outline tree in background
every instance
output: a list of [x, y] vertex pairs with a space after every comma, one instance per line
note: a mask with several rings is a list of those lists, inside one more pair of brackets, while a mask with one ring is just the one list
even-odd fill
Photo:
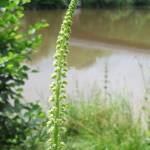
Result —
[[27, 5], [27, 7], [32, 8], [54, 8], [52, 9], [59, 8], [64, 8], [68, 5], [69, 1], [70, 0], [32, 0], [30, 4]]
[[[80, 0], [77, 2], [81, 3], [81, 7], [86, 8], [95, 8], [110, 7], [114, 7], [131, 6], [145, 6], [150, 5], [150, 0]], [[62, 8], [66, 8], [69, 4], [70, 0], [32, 0], [32, 2], [27, 6], [30, 8], [45, 8], [43, 9], [47, 8], [49, 9]]]

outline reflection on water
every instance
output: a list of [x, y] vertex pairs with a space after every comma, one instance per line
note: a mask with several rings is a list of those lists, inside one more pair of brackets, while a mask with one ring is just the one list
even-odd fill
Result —
[[[75, 14], [73, 27], [72, 30], [72, 37], [70, 41], [70, 54], [68, 58], [69, 66], [68, 79], [69, 83], [67, 88], [68, 94], [72, 97], [77, 96], [77, 91], [79, 91], [88, 99], [90, 99], [90, 95], [94, 88], [100, 91], [104, 91], [105, 69], [105, 64], [108, 63], [108, 93], [123, 93], [128, 92], [133, 97], [136, 107], [140, 104], [144, 96], [145, 88], [149, 84], [150, 58], [150, 9], [145, 9], [135, 10], [133, 9], [113, 10], [77, 10]], [[64, 12], [63, 10], [53, 11], [32, 11], [26, 12], [26, 16], [24, 22], [24, 27], [41, 19], [46, 19], [50, 25], [50, 27], [42, 31], [44, 38], [43, 44], [41, 46], [32, 56], [32, 61], [26, 63], [33, 68], [38, 68], [39, 72], [36, 74], [29, 73], [29, 78], [24, 88], [24, 96], [26, 101], [33, 101], [38, 100], [42, 102], [43, 106], [47, 106], [47, 98], [50, 93], [48, 88], [50, 81], [50, 75], [53, 69], [52, 65], [53, 57], [52, 57], [55, 51], [55, 41], [63, 18]]]

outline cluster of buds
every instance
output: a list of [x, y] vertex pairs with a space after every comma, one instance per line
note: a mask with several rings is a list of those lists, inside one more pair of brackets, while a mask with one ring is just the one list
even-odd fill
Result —
[[66, 98], [66, 92], [65, 88], [67, 83], [66, 79], [67, 67], [67, 58], [69, 50], [68, 51], [69, 44], [69, 40], [71, 31], [71, 27], [73, 18], [73, 15], [77, 5], [77, 0], [71, 0], [70, 4], [63, 21], [56, 45], [56, 52], [54, 56], [54, 64], [53, 64], [55, 68], [53, 73], [52, 76], [53, 81], [50, 88], [51, 88], [52, 95], [51, 96], [49, 100], [52, 105], [52, 107], [49, 112], [49, 119], [47, 123], [48, 127], [48, 132], [50, 136], [48, 143], [49, 143], [48, 150], [59, 150], [63, 149], [64, 145], [62, 138], [62, 133], [63, 133], [65, 129], [63, 124], [64, 124], [66, 107], [65, 106], [64, 101]]

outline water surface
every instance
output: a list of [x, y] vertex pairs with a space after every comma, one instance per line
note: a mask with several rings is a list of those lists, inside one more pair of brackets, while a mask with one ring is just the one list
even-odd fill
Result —
[[[77, 98], [79, 94], [83, 96], [89, 101], [94, 89], [95, 90], [104, 92], [109, 95], [116, 93], [120, 93], [123, 95], [129, 94], [133, 101], [135, 108], [140, 107], [143, 102], [145, 91], [149, 88], [150, 78], [150, 9], [104, 9], [100, 10], [77, 10], [74, 17], [74, 21], [70, 43], [70, 53], [68, 59], [69, 63], [68, 81], [67, 91], [70, 97]], [[32, 56], [32, 60], [26, 63], [32, 68], [36, 68], [40, 71], [36, 74], [30, 73], [29, 78], [24, 87], [24, 96], [26, 101], [40, 101], [44, 107], [47, 107], [47, 101], [49, 94], [50, 74], [52, 73], [53, 69], [52, 65], [53, 57], [52, 57], [55, 51], [55, 44], [58, 33], [64, 14], [64, 10], [54, 10], [52, 11], [30, 11], [26, 12], [26, 16], [24, 22], [25, 27], [44, 18], [50, 24], [49, 28], [42, 30], [41, 32], [44, 38], [42, 45]], [[107, 86], [107, 90], [103, 88]]]

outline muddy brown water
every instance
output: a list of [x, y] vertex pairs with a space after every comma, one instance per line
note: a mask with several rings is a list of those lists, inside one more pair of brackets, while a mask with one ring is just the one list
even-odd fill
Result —
[[[79, 99], [79, 95], [90, 101], [93, 91], [100, 91], [109, 95], [114, 94], [128, 95], [133, 101], [135, 108], [140, 107], [143, 102], [144, 96], [150, 85], [150, 9], [146, 8], [147, 9], [112, 9], [90, 10], [78, 10], [75, 12], [70, 43], [70, 53], [68, 58], [69, 68], [67, 79], [68, 81], [67, 91], [71, 99]], [[24, 97], [27, 102], [32, 101], [39, 101], [44, 107], [48, 107], [47, 101], [49, 94], [49, 85], [51, 81], [50, 76], [53, 70], [52, 63], [56, 40], [60, 27], [65, 11], [63, 10], [53, 10], [49, 11], [30, 11], [26, 12], [25, 18], [23, 21], [25, 27], [33, 23], [42, 19], [46, 19], [50, 26], [40, 32], [43, 34], [43, 42], [39, 49], [31, 55], [31, 61], [26, 62], [31, 68], [38, 69], [39, 73], [29, 73], [29, 78], [24, 87]], [[107, 87], [107, 90], [103, 87]]]

